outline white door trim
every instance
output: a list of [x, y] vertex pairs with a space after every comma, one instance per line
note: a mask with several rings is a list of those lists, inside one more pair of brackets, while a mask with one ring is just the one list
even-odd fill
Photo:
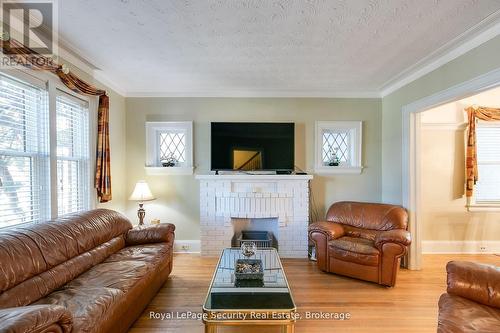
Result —
[[438, 106], [444, 104], [462, 99], [500, 85], [500, 67], [484, 74], [436, 93], [415, 101], [402, 107], [402, 184], [403, 206], [407, 208], [409, 212], [409, 230], [412, 235], [412, 242], [409, 252], [409, 257], [408, 268], [414, 270], [420, 270], [422, 266], [422, 224], [419, 217], [420, 171], [418, 162], [420, 154], [419, 150], [418, 139], [420, 122], [419, 119], [419, 113]]

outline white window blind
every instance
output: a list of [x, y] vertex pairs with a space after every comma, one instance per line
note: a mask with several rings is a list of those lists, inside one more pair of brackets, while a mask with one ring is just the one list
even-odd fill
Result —
[[0, 75], [0, 227], [21, 223], [43, 220], [49, 218], [50, 196], [49, 192], [48, 115], [47, 94], [45, 90], [16, 80], [4, 75]]
[[60, 92], [56, 99], [57, 144], [57, 187], [58, 215], [62, 215], [89, 209], [89, 165], [90, 161], [89, 156], [89, 117], [88, 106], [86, 102]]
[[479, 204], [496, 203], [500, 203], [500, 125], [489, 125], [479, 123], [476, 128], [477, 142], [477, 150], [478, 170], [479, 178], [475, 188], [475, 202]]

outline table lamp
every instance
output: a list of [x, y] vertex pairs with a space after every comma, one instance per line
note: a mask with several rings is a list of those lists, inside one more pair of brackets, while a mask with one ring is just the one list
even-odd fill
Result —
[[139, 220], [139, 225], [144, 225], [145, 210], [143, 207], [143, 201], [150, 201], [156, 199], [151, 192], [148, 185], [145, 180], [141, 180], [136, 183], [134, 190], [129, 199], [129, 200], [134, 201], [139, 201], [139, 208], [137, 213]]

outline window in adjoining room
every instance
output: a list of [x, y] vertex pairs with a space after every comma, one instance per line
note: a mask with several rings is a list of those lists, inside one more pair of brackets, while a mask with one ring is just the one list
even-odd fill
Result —
[[473, 203], [479, 205], [500, 205], [500, 123], [479, 121], [476, 128], [477, 161], [479, 178], [474, 189]]

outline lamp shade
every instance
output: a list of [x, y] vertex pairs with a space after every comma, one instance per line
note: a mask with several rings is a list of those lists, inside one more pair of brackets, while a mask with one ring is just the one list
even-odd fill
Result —
[[143, 201], [147, 201], [154, 200], [155, 198], [151, 192], [148, 185], [145, 181], [141, 180], [136, 183], [135, 187], [133, 192], [129, 198], [129, 200], [142, 202]]

